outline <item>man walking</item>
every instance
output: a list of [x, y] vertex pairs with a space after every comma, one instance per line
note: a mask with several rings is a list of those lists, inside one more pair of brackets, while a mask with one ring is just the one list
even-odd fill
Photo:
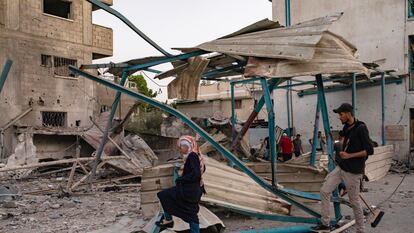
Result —
[[294, 151], [295, 157], [299, 157], [300, 155], [304, 153], [302, 146], [301, 135], [299, 134], [297, 134], [295, 139], [293, 141]]
[[329, 224], [330, 218], [330, 198], [331, 194], [338, 186], [342, 182], [344, 182], [346, 187], [351, 205], [355, 216], [357, 233], [364, 233], [364, 215], [359, 201], [360, 185], [360, 180], [365, 168], [365, 162], [369, 155], [373, 155], [373, 148], [370, 141], [368, 129], [364, 123], [354, 118], [352, 105], [345, 103], [333, 111], [339, 115], [340, 121], [344, 124], [343, 131], [343, 140], [342, 151], [335, 156], [336, 167], [325, 179], [325, 181], [320, 191], [321, 197], [321, 212], [322, 216], [321, 221], [322, 224], [313, 228], [313, 230], [320, 232], [329, 232], [330, 230]]

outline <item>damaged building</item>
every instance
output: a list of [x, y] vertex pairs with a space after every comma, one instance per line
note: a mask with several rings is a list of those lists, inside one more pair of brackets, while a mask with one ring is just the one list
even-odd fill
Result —
[[[34, 151], [39, 159], [62, 158], [66, 156], [72, 157], [76, 149], [72, 145], [76, 140], [76, 136], [92, 125], [89, 118], [102, 112], [109, 110], [113, 100], [114, 92], [91, 81], [79, 78], [71, 74], [68, 69], [69, 65], [79, 66], [83, 64], [91, 64], [93, 60], [113, 56], [113, 29], [91, 23], [93, 11], [99, 9], [92, 6], [89, 2], [81, 0], [30, 0], [26, 1], [6, 0], [0, 0], [0, 63], [4, 64], [7, 58], [14, 62], [0, 97], [0, 118], [2, 119], [0, 148], [1, 158], [5, 159], [19, 150], [19, 144], [23, 143]], [[81, 153], [90, 154], [92, 148], [83, 144]], [[112, 0], [104, 0], [105, 4], [112, 5]], [[126, 100], [125, 108], [132, 103]]]
[[[343, 36], [358, 48], [359, 60], [366, 63], [374, 63], [380, 65], [382, 70], [389, 71], [394, 77], [397, 76], [403, 79], [392, 79], [386, 80], [385, 97], [385, 143], [394, 145], [396, 151], [395, 159], [408, 161], [414, 144], [414, 98], [413, 94], [414, 87], [412, 71], [413, 63], [413, 38], [414, 33], [413, 8], [413, 1], [397, 0], [391, 0], [361, 1], [357, 0], [347, 1], [338, 1], [304, 0], [290, 0], [290, 16], [292, 25], [315, 18], [338, 12], [343, 12], [342, 20], [332, 26], [332, 32]], [[371, 138], [380, 144], [382, 143], [381, 132], [382, 124], [381, 117], [381, 88], [376, 75], [370, 85], [361, 80], [356, 83], [356, 117], [366, 123], [370, 131]], [[293, 116], [290, 120], [298, 133], [302, 134], [306, 140], [312, 137], [316, 106], [314, 104], [317, 97], [314, 87], [310, 85], [307, 90], [299, 92], [294, 91], [292, 96]], [[352, 103], [352, 83], [333, 83], [331, 88], [327, 92], [328, 109], [332, 109], [344, 102]], [[276, 102], [275, 110], [285, 114], [279, 114], [276, 118], [278, 124], [288, 126], [289, 122], [286, 105], [286, 90], [277, 90], [274, 95]], [[284, 0], [273, 0], [273, 20], [285, 24], [286, 9]], [[330, 114], [331, 125], [333, 130], [338, 131], [343, 127], [335, 114]]]

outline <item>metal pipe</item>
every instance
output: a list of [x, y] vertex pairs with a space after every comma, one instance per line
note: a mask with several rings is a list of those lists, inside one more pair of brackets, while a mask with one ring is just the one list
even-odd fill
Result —
[[114, 89], [130, 96], [165, 111], [170, 114], [175, 116], [181, 120], [196, 132], [204, 139], [208, 142], [220, 153], [226, 158], [232, 162], [243, 172], [252, 179], [259, 185], [266, 190], [270, 192], [291, 204], [301, 209], [305, 212], [315, 217], [320, 218], [321, 216], [318, 212], [308, 207], [291, 197], [292, 196], [299, 196], [308, 199], [319, 200], [314, 198], [314, 194], [296, 191], [297, 192], [291, 192], [271, 185], [261, 177], [257, 175], [241, 161], [229, 151], [217, 142], [204, 130], [198, 125], [183, 114], [175, 109], [169, 106], [159, 102], [139, 93], [135, 92], [117, 84], [108, 81], [82, 71], [73, 66], [69, 66], [69, 70], [73, 73], [97, 82], [112, 89]]
[[4, 67], [0, 76], [0, 94], [2, 90], [6, 80], [9, 72], [13, 63], [13, 61], [9, 59], [7, 59], [5, 63]]
[[[243, 126], [243, 127], [236, 137], [233, 144], [232, 143], [232, 147], [231, 151], [234, 151], [238, 145], [239, 142], [244, 136], [250, 127], [254, 120], [261, 110], [265, 103], [264, 96], [263, 94], [261, 98], [262, 99], [260, 99], [255, 107], [255, 108], [250, 115], [248, 119]], [[272, 93], [275, 88], [282, 82], [283, 82], [283, 79], [271, 79], [269, 83], [269, 89]]]
[[169, 57], [163, 57], [159, 59], [146, 63], [134, 65], [128, 67], [123, 70], [126, 71], [133, 71], [144, 70], [153, 66], [159, 65], [165, 63], [171, 62], [179, 60], [185, 60], [192, 57], [199, 56], [205, 54], [210, 53], [210, 52], [199, 50], [196, 51], [187, 53], [185, 53]]
[[290, 226], [290, 227], [273, 228], [267, 229], [257, 230], [253, 230], [239, 231], [242, 233], [306, 233], [311, 232], [311, 227], [309, 226]]
[[[118, 90], [116, 93], [115, 98], [111, 107], [111, 111], [108, 120], [105, 130], [102, 137], [101, 142], [98, 148], [96, 155], [95, 163], [93, 165], [90, 177], [89, 176], [89, 181], [91, 182], [95, 176], [98, 164], [101, 162], [101, 157], [105, 146], [108, 140], [109, 132], [112, 127], [112, 121], [115, 115], [121, 96], [121, 92]], [[122, 73], [122, 77], [119, 86], [124, 86], [128, 76], [127, 72], [123, 71]]]
[[234, 83], [230, 83], [231, 89], [231, 113], [232, 131], [232, 143], [233, 143], [236, 136], [236, 121], [235, 104], [234, 87]]
[[352, 75], [352, 105], [354, 110], [353, 113], [355, 117], [356, 115], [357, 110], [356, 103], [356, 75], [354, 72]]
[[381, 75], [381, 116], [382, 124], [381, 129], [382, 145], [386, 145], [385, 130], [385, 74], [384, 71]]
[[268, 124], [269, 138], [268, 142], [270, 143], [271, 163], [272, 179], [272, 186], [275, 187], [277, 182], [275, 177], [276, 171], [276, 153], [277, 153], [275, 141], [275, 123], [274, 110], [272, 100], [270, 96], [270, 92], [266, 79], [263, 78], [261, 81], [262, 89], [267, 109], [268, 113]]
[[319, 94], [317, 97], [316, 109], [314, 125], [313, 139], [312, 144], [312, 149], [310, 163], [311, 166], [315, 166], [316, 158], [316, 150], [318, 142], [319, 121], [320, 117], [320, 109], [319, 98]]
[[290, 106], [291, 108], [290, 99], [290, 93], [291, 89], [290, 84], [291, 86], [291, 82], [289, 79], [287, 82], [289, 87], [288, 88], [286, 91], [286, 100], [287, 116], [288, 125], [287, 132], [286, 132], [290, 138], [291, 134], [291, 131], [290, 133], [291, 125], [291, 111]]
[[[317, 86], [318, 90], [318, 100], [319, 102], [322, 115], [324, 129], [326, 137], [327, 145], [327, 151], [329, 159], [328, 168], [330, 172], [335, 168], [335, 165], [333, 159], [332, 161], [334, 148], [333, 147], [333, 140], [331, 131], [330, 126], [328, 110], [325, 94], [323, 84], [322, 75], [318, 74], [320, 75], [316, 75]], [[334, 204], [335, 216], [337, 220], [341, 219], [342, 217], [340, 206], [340, 204], [335, 202]], [[338, 198], [338, 190], [336, 189], [333, 193], [334, 198]]]
[[131, 22], [124, 16], [122, 14], [115, 10], [98, 0], [87, 0], [87, 1], [96, 6], [102, 9], [118, 18], [123, 22], [135, 32], [148, 43], [164, 55], [169, 57], [173, 55], [167, 52], [151, 39], [147, 36], [141, 31]]

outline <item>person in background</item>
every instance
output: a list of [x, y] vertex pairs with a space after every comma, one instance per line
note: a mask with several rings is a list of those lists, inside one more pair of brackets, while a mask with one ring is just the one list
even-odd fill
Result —
[[293, 150], [293, 145], [292, 140], [288, 137], [286, 133], [283, 133], [283, 134], [280, 140], [279, 144], [281, 151], [282, 152], [278, 154], [278, 160], [282, 162], [285, 162], [291, 159], [292, 158]]
[[295, 139], [293, 140], [294, 152], [295, 156], [298, 157], [304, 153], [302, 146], [301, 135], [299, 134], [297, 134]]
[[[325, 139], [322, 137], [322, 133], [323, 132], [319, 131], [318, 132], [317, 142], [316, 151], [320, 151], [320, 152], [324, 153], [324, 148], [326, 144], [326, 143]], [[309, 139], [309, 143], [310, 143], [312, 147], [313, 145], [313, 139]]]
[[202, 176], [206, 169], [197, 144], [192, 136], [182, 136], [178, 141], [178, 146], [183, 159], [183, 164], [180, 168], [178, 177], [175, 182], [176, 186], [162, 191], [157, 194], [164, 212], [163, 216], [160, 221], [156, 221], [156, 225], [163, 229], [168, 228], [172, 228], [174, 224], [172, 216], [178, 217], [189, 224], [190, 230], [191, 233], [200, 233], [198, 214], [199, 210], [199, 203], [202, 195], [205, 191]]

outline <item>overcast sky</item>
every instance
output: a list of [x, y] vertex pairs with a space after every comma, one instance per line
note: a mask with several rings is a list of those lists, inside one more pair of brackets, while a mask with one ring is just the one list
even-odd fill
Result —
[[[178, 52], [170, 49], [174, 47], [188, 47], [197, 45], [204, 42], [212, 40], [235, 31], [250, 24], [266, 18], [271, 19], [271, 3], [267, 0], [156, 0], [113, 0], [114, 4], [112, 7], [124, 15], [137, 27], [154, 41], [167, 51], [174, 54], [178, 54]], [[98, 10], [93, 13], [93, 23], [109, 27], [113, 29], [114, 40], [113, 51], [114, 56], [106, 59], [96, 60], [95, 63], [109, 62], [121, 62], [131, 59], [157, 55], [163, 55], [148, 44], [117, 18], [102, 10]], [[166, 89], [162, 87], [162, 93], [158, 99], [165, 100], [166, 96]], [[147, 81], [151, 88], [158, 90], [158, 86], [151, 82]], [[162, 82], [155, 80], [158, 84], [165, 85], [172, 79]], [[162, 66], [159, 69], [167, 70], [170, 66]]]

